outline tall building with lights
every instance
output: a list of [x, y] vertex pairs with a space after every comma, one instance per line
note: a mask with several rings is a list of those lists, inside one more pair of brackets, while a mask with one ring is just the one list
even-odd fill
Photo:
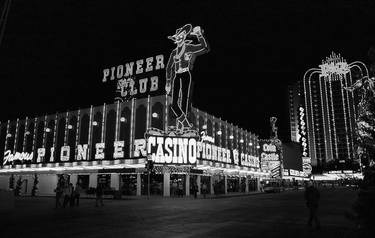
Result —
[[312, 68], [306, 71], [302, 80], [289, 87], [289, 105], [290, 115], [291, 137], [292, 141], [296, 141], [301, 143], [303, 148], [303, 156], [311, 157], [311, 162], [315, 172], [320, 172], [333, 169], [345, 169], [347, 165], [352, 164], [355, 159], [355, 120], [356, 116], [355, 99], [353, 92], [344, 89], [350, 86], [359, 79], [369, 75], [366, 66], [361, 62], [357, 61], [349, 64], [338, 54], [333, 53], [323, 61], [318, 68]]

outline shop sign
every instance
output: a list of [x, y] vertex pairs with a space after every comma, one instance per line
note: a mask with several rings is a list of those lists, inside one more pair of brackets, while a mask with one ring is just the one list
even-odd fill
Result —
[[[145, 143], [140, 140], [136, 143], [134, 154], [134, 156], [145, 153], [151, 156], [151, 158], [155, 163], [170, 164], [195, 164], [198, 158], [199, 159], [225, 163], [245, 166], [259, 168], [259, 157], [254, 156], [243, 153], [239, 153], [238, 150], [231, 150], [213, 145], [210, 140], [208, 141], [196, 138], [196, 137], [177, 136], [159, 135], [148, 135], [147, 143]], [[147, 149], [145, 149], [145, 144], [147, 144]]]
[[34, 155], [26, 152], [19, 153], [21, 152], [17, 152], [14, 154], [11, 153], [11, 150], [7, 150], [4, 154], [4, 158], [3, 165], [10, 163], [14, 161], [32, 161]]
[[311, 160], [311, 158], [309, 157], [302, 157], [302, 163], [303, 171], [308, 175], [310, 175], [312, 171]]
[[197, 142], [196, 138], [177, 137], [161, 136], [149, 136], [147, 140], [147, 154], [151, 155], [151, 159], [156, 163], [175, 164], [196, 164], [197, 156]]
[[[17, 152], [15, 154], [11, 154], [11, 150], [7, 150], [4, 154], [4, 158], [3, 165], [10, 163], [17, 160], [20, 161], [33, 161], [33, 153], [21, 152], [23, 153]], [[76, 161], [88, 160], [88, 151], [89, 149], [88, 144], [82, 144], [84, 145], [78, 144], [76, 152]], [[124, 145], [124, 141], [114, 141], [114, 147], [113, 158], [117, 159], [118, 158], [124, 158], [124, 153], [123, 149]], [[95, 143], [95, 152], [94, 159], [99, 160], [105, 159], [105, 153], [104, 155], [105, 147], [105, 143]], [[60, 161], [65, 162], [70, 160], [70, 146], [65, 145], [60, 148]], [[45, 159], [46, 152], [46, 148], [38, 148], [36, 155], [37, 156], [36, 161], [37, 163], [44, 162], [46, 158]], [[55, 148], [51, 146], [50, 151], [50, 157], [48, 161], [55, 162], [54, 153]]]
[[302, 177], [306, 177], [306, 175], [304, 171], [300, 171], [292, 169], [289, 169], [289, 173], [291, 176]]
[[261, 150], [260, 157], [262, 162], [267, 161], [279, 161], [280, 159], [280, 153], [275, 144], [271, 143], [261, 143]]

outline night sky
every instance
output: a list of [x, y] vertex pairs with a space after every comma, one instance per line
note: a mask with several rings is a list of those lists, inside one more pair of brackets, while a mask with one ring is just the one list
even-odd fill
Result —
[[[188, 1], [75, 1], [57, 1], [43, 0], [31, 1], [13, 0], [0, 50], [1, 106], [1, 121], [37, 116], [114, 102], [114, 88], [102, 82], [102, 69], [161, 54], [167, 57], [175, 45], [166, 37], [174, 34], [175, 30], [187, 23], [201, 26], [211, 49], [210, 53], [197, 57], [192, 74], [194, 85], [193, 106], [258, 134], [262, 138], [269, 138], [269, 116], [277, 116], [280, 137], [285, 141], [289, 140], [287, 89], [288, 84], [300, 80], [307, 69], [318, 66], [333, 51], [340, 53], [349, 62], [359, 60], [368, 63], [367, 50], [375, 44], [375, 0], [354, 1], [348, 0], [326, 1], [302, 0], [267, 1], [263, 0], [238, 2], [234, 1], [199, 1], [193, 4]], [[0, 1], [1, 10], [4, 1]]]

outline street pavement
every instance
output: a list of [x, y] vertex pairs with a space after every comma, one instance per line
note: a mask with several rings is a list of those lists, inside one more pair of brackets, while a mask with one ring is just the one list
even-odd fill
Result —
[[303, 190], [295, 191], [289, 191], [273, 194], [254, 194], [247, 196], [237, 196], [202, 199], [186, 198], [158, 198], [131, 200], [104, 200], [104, 207], [95, 207], [95, 199], [82, 199], [79, 207], [54, 208], [54, 198], [38, 197], [21, 197], [16, 199], [14, 210], [0, 213], [0, 238], [20, 237], [24, 238], [37, 237], [53, 237], [76, 238], [87, 237], [91, 238], [108, 237], [263, 237], [359, 237], [354, 224], [345, 217], [345, 212], [349, 210], [356, 198], [356, 190], [345, 188], [321, 188], [321, 201], [318, 215], [323, 225], [319, 231], [307, 226], [308, 211], [303, 196]]

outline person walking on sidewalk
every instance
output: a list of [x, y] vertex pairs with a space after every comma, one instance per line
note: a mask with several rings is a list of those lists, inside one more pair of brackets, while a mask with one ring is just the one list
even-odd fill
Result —
[[63, 189], [61, 184], [59, 183], [58, 183], [56, 188], [55, 189], [55, 194], [56, 192], [55, 199], [55, 208], [62, 207], [61, 200], [61, 198], [63, 194]]
[[202, 186], [202, 191], [204, 199], [206, 198], [206, 195], [208, 191], [207, 192], [207, 187], [206, 183], [203, 183]]
[[76, 206], [79, 206], [79, 202], [81, 191], [82, 193], [82, 188], [80, 184], [81, 183], [77, 183], [74, 191], [74, 202]]
[[192, 189], [194, 196], [195, 200], [197, 197], [198, 187], [196, 182], [194, 182], [192, 188]]
[[70, 197], [72, 192], [71, 191], [71, 186], [70, 188], [69, 184], [66, 183], [64, 186], [63, 191], [63, 195], [64, 199], [63, 204], [63, 208], [67, 207], [66, 206], [70, 201]]
[[305, 195], [306, 204], [309, 210], [309, 213], [308, 226], [312, 227], [312, 223], [314, 220], [316, 227], [316, 229], [320, 229], [320, 222], [317, 216], [318, 207], [319, 203], [320, 195], [319, 191], [314, 185], [312, 181], [310, 181], [307, 186], [305, 192], [304, 197]]
[[98, 204], [100, 203], [101, 206], [104, 206], [103, 201], [103, 186], [100, 184], [99, 184], [96, 189], [96, 207], [100, 206]]

